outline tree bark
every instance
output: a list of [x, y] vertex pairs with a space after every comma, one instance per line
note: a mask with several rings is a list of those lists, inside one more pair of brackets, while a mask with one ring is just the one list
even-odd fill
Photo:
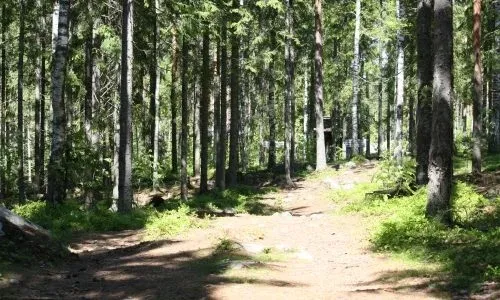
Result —
[[[500, 153], [500, 72], [498, 64], [493, 64], [492, 71], [492, 86], [491, 99], [493, 111], [492, 114], [492, 121], [493, 125], [492, 132], [492, 145], [491, 149], [493, 153]], [[494, 4], [494, 8], [496, 17], [495, 22], [495, 28], [500, 28], [500, 17], [498, 17], [500, 14], [500, 2], [496, 1]], [[496, 33], [494, 44], [494, 49], [493, 53], [498, 56], [500, 51], [500, 35]]]
[[285, 141], [284, 143], [285, 153], [284, 157], [285, 161], [285, 177], [286, 185], [293, 186], [294, 184], [291, 178], [293, 159], [293, 132], [294, 130], [292, 118], [293, 119], [292, 105], [294, 94], [294, 64], [293, 35], [293, 0], [286, 0], [286, 10], [285, 25], [287, 33], [285, 41], [285, 69], [286, 73], [285, 78], [285, 110], [284, 114], [285, 126]]
[[353, 99], [351, 108], [352, 132], [352, 151], [353, 155], [359, 155], [358, 134], [358, 129], [359, 123], [358, 116], [359, 94], [359, 88], [360, 66], [360, 47], [359, 45], [360, 41], [361, 19], [361, 0], [356, 0], [356, 17], [355, 22], [354, 45], [354, 55], [352, 67], [353, 85]]
[[227, 24], [225, 20], [222, 20], [221, 31], [221, 47], [220, 70], [220, 119], [219, 142], [217, 150], [218, 151], [216, 166], [216, 185], [222, 192], [225, 188], [225, 178], [226, 168], [225, 170], [227, 135], [226, 137], [227, 107]]
[[60, 16], [60, 0], [54, 0], [53, 10], [52, 15], [52, 56], [55, 52], [58, 38], [59, 14]]
[[430, 141], [429, 136], [431, 136], [432, 120], [432, 92], [433, 70], [433, 52], [431, 47], [432, 41], [433, 0], [420, 0], [418, 4], [417, 15], [417, 62], [418, 82], [417, 111], [416, 122], [417, 120], [416, 147], [417, 152], [416, 155], [417, 166], [416, 173], [416, 180], [419, 185], [427, 184], [428, 180], [428, 172]]
[[322, 0], [315, 0], [315, 4], [314, 8], [315, 12], [315, 82], [314, 86], [315, 96], [315, 108], [316, 130], [316, 170], [322, 170], [326, 168], [326, 153], [324, 133], [323, 112], [323, 40], [322, 17]]
[[[401, 166], [403, 162], [403, 116], [404, 94], [404, 82], [405, 78], [404, 69], [405, 58], [404, 49], [404, 36], [401, 29], [398, 29], [397, 36], [397, 61], [396, 76], [397, 80], [396, 97], [396, 104], [395, 115], [396, 119], [395, 126], [395, 140], [396, 146], [394, 155], [396, 159], [399, 166]], [[404, 6], [401, 0], [396, 0], [396, 18], [400, 23], [404, 17]]]
[[24, 175], [24, 164], [25, 160], [24, 153], [24, 132], [23, 97], [24, 81], [23, 83], [24, 71], [24, 53], [25, 43], [24, 38], [25, 24], [24, 20], [25, 14], [25, 0], [20, 0], [19, 28], [18, 49], [18, 64], [17, 93], [18, 91], [17, 98], [18, 111], [17, 118], [17, 153], [19, 162], [18, 169], [18, 199], [20, 203], [24, 203], [26, 199], [25, 180]]
[[[235, 186], [237, 183], [237, 175], [239, 163], [238, 151], [239, 147], [239, 136], [238, 138], [240, 117], [239, 106], [239, 90], [240, 86], [239, 79], [240, 74], [239, 57], [239, 38], [236, 32], [233, 31], [231, 45], [231, 116], [230, 139], [229, 168], [229, 175], [230, 185]], [[237, 11], [239, 8], [239, 0], [233, 0], [232, 5], [233, 10]], [[236, 22], [238, 18], [238, 13], [234, 11], [233, 21]]]
[[434, 5], [434, 13], [435, 31], [433, 39], [433, 44], [435, 57], [434, 62], [433, 99], [433, 119], [431, 135], [431, 144], [429, 158], [429, 170], [428, 201], [426, 211], [427, 217], [436, 219], [446, 224], [451, 223], [451, 197], [453, 166], [452, 162], [453, 146], [453, 106], [452, 104], [453, 78], [452, 72], [453, 68], [453, 7], [452, 0], [435, 0]]
[[181, 142], [181, 198], [183, 201], [187, 201], [188, 192], [187, 189], [188, 178], [187, 174], [188, 144], [188, 121], [189, 117], [188, 108], [188, 66], [189, 46], [185, 36], [183, 36], [182, 45], [182, 60], [181, 83]]
[[473, 134], [472, 161], [472, 173], [481, 173], [481, 166], [482, 162], [481, 153], [481, 148], [483, 132], [483, 85], [481, 47], [481, 0], [473, 0], [473, 39], [474, 63], [473, 88]]
[[[159, 50], [158, 43], [160, 31], [158, 24], [159, 4], [159, 0], [151, 0], [150, 6], [153, 10], [153, 43], [152, 48], [153, 52], [151, 65], [150, 68], [150, 111], [149, 109], [151, 123], [150, 124], [151, 139], [150, 143], [151, 147], [151, 152], [153, 156], [152, 166], [153, 180], [153, 190], [157, 190], [158, 186], [158, 173], [159, 145], [160, 105], [159, 98], [160, 78], [159, 55]], [[176, 46], [173, 42], [174, 53]], [[175, 161], [173, 157], [171, 161]]]
[[172, 44], [172, 56], [171, 79], [171, 91], [170, 95], [171, 107], [171, 149], [171, 165], [172, 171], [175, 175], [178, 171], [177, 134], [177, 85], [179, 74], [178, 70], [179, 64], [179, 49], [177, 39], [177, 31], [174, 27], [173, 31]]
[[133, 58], [133, 0], [122, 0], [122, 27], [121, 60], [121, 67], [120, 120], [120, 134], [119, 157], [119, 190], [118, 211], [123, 213], [131, 210], [133, 198], [132, 182], [132, 94], [133, 78], [132, 74]]
[[[275, 63], [273, 58], [269, 63], [267, 78], [268, 80], [268, 99], [267, 103], [269, 126], [269, 137], [268, 160], [267, 169], [270, 171], [274, 170], [276, 163], [276, 124], [275, 83], [275, 71], [274, 69]], [[272, 49], [277, 48], [276, 33], [273, 28], [270, 33], [270, 44]]]
[[54, 204], [61, 203], [65, 200], [66, 195], [65, 178], [66, 165], [65, 158], [67, 144], [66, 137], [66, 128], [67, 124], [65, 103], [63, 95], [64, 91], [65, 73], [68, 51], [70, 0], [59, 0], [59, 12], [57, 36], [57, 40], [53, 57], [52, 82], [52, 109], [53, 113], [52, 128], [52, 144], [48, 170], [47, 202]]
[[6, 155], [7, 157], [6, 148], [7, 132], [6, 113], [8, 105], [8, 102], [6, 98], [7, 84], [7, 71], [6, 58], [7, 60], [6, 43], [7, 22], [6, 11], [6, 6], [4, 3], [2, 6], [2, 18], [1, 25], [2, 23], [1, 40], [1, 71], [0, 69], [1, 81], [0, 93], [1, 101], [1, 136], [0, 153], [1, 157], [0, 168], [1, 173], [0, 176], [0, 199], [4, 199], [6, 192]]
[[200, 186], [200, 193], [204, 193], [208, 192], [208, 137], [210, 93], [211, 74], [210, 69], [210, 36], [208, 24], [204, 24], [205, 27], [203, 35], [202, 58], [202, 73], [201, 88], [200, 111], [200, 129], [201, 151], [201, 163]]

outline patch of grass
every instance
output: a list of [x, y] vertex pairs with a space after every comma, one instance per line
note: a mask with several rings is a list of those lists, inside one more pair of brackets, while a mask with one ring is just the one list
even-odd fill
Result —
[[270, 215], [277, 211], [281, 210], [279, 202], [274, 205], [264, 203], [265, 195], [277, 191], [277, 189], [272, 187], [261, 188], [257, 188], [246, 186], [238, 186], [226, 190], [222, 192], [214, 191], [210, 193], [201, 195], [197, 195], [190, 199], [187, 204], [191, 207], [197, 209], [223, 209], [230, 208], [234, 209], [236, 213], [247, 213], [261, 215]]
[[[370, 182], [366, 183], [361, 183], [356, 185], [351, 189], [345, 189], [331, 190], [328, 197], [336, 203], [344, 205], [344, 209], [348, 211], [358, 211], [362, 209], [366, 204], [365, 202], [366, 194], [372, 192], [380, 187], [379, 183]], [[359, 209], [354, 208], [359, 205], [360, 205]]]
[[483, 163], [483, 167], [484, 171], [491, 172], [500, 170], [500, 154], [495, 154], [497, 155], [490, 155], [485, 157]]
[[306, 175], [307, 179], [312, 180], [321, 180], [327, 178], [334, 177], [340, 174], [340, 171], [335, 170], [334, 168], [328, 167], [326, 169], [319, 171], [313, 171], [307, 174]]
[[190, 209], [186, 206], [181, 206], [174, 210], [157, 211], [152, 208], [146, 208], [136, 209], [127, 214], [121, 214], [112, 212], [106, 209], [99, 208], [92, 210], [84, 210], [78, 202], [68, 201], [61, 205], [57, 206], [53, 206], [49, 205], [45, 202], [38, 201], [14, 206], [13, 211], [25, 218], [51, 231], [54, 236], [62, 241], [66, 241], [76, 233], [83, 233], [115, 231], [146, 228], [148, 238], [158, 238], [171, 236], [193, 227], [199, 226], [200, 222], [194, 217]]
[[454, 226], [450, 228], [427, 219], [424, 214], [427, 197], [427, 192], [425, 188], [421, 188], [412, 196], [395, 198], [390, 200], [378, 199], [366, 199], [355, 201], [347, 206], [345, 210], [360, 212], [366, 215], [378, 217], [379, 223], [374, 232], [371, 241], [375, 250], [395, 253], [402, 257], [424, 263], [436, 263], [441, 266], [440, 273], [449, 275], [453, 287], [472, 289], [479, 284], [489, 280], [496, 281], [500, 280], [500, 216], [500, 202], [488, 200], [476, 193], [473, 187], [459, 181], [454, 187], [453, 200], [453, 208]]

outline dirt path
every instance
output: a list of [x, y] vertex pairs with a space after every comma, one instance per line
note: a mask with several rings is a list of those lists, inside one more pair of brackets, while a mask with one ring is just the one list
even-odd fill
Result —
[[[297, 189], [279, 192], [266, 201], [281, 203], [285, 212], [269, 216], [239, 215], [235, 217], [218, 218], [210, 228], [198, 229], [172, 240], [153, 242], [141, 242], [141, 233], [134, 231], [95, 236], [72, 246], [80, 252], [80, 259], [63, 268], [55, 269], [41, 267], [39, 272], [6, 290], [9, 294], [0, 295], [17, 299], [23, 298], [98, 299], [422, 299], [443, 298], [429, 289], [428, 279], [409, 276], [412, 272], [412, 268], [370, 252], [367, 248], [366, 220], [360, 217], [335, 214], [337, 207], [327, 199], [328, 186], [320, 180], [299, 181]], [[226, 261], [224, 267], [214, 265], [210, 259], [213, 248], [222, 239], [235, 241], [249, 252], [261, 252], [265, 249], [279, 249], [286, 258], [261, 264], [256, 267], [248, 267], [245, 261], [234, 264]], [[367, 180], [367, 172], [346, 171], [341, 178], [332, 178], [338, 182], [353, 182]]]

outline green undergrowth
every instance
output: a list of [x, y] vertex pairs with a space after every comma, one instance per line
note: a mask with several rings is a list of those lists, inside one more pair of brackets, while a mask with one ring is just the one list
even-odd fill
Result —
[[51, 231], [54, 236], [63, 241], [68, 241], [74, 234], [127, 230], [145, 228], [148, 239], [168, 237], [182, 232], [190, 228], [201, 226], [203, 222], [196, 218], [190, 208], [185, 205], [182, 205], [173, 210], [168, 210], [158, 211], [152, 207], [134, 209], [131, 213], [123, 214], [115, 213], [103, 208], [98, 208], [90, 210], [83, 209], [79, 203], [72, 201], [68, 201], [61, 205], [53, 207], [45, 202], [38, 201], [15, 206], [13, 211], [31, 221]]
[[246, 186], [238, 186], [227, 189], [223, 192], [215, 191], [202, 195], [197, 195], [188, 200], [187, 205], [194, 209], [206, 209], [211, 210], [232, 208], [237, 213], [247, 213], [259, 215], [270, 215], [282, 209], [278, 198], [276, 202], [271, 203], [264, 201], [269, 199], [265, 196], [278, 190], [273, 187], [257, 188]]
[[445, 274], [452, 288], [473, 289], [485, 281], [500, 281], [500, 199], [488, 200], [476, 192], [473, 186], [458, 181], [454, 186], [453, 197], [453, 215], [454, 223], [453, 227], [447, 227], [426, 218], [424, 213], [427, 199], [427, 191], [425, 187], [417, 190], [414, 195], [389, 199], [385, 197], [364, 197], [365, 194], [377, 188], [371, 184], [359, 185], [354, 190], [337, 193], [335, 200], [339, 201], [349, 194], [349, 201], [343, 208], [344, 212], [358, 213], [371, 218], [375, 224], [370, 241], [375, 251], [390, 252], [402, 258], [422, 263], [437, 263], [440, 267], [432, 275], [439, 277]]

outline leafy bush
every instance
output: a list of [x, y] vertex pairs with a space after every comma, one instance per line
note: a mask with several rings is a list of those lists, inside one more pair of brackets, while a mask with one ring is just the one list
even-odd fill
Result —
[[351, 160], [353, 162], [357, 165], [360, 165], [366, 162], [368, 160], [362, 155], [358, 155], [360, 154], [353, 156]]
[[466, 158], [470, 158], [472, 154], [472, 137], [470, 134], [466, 133], [458, 132], [454, 140], [454, 145], [455, 155], [461, 157]]

